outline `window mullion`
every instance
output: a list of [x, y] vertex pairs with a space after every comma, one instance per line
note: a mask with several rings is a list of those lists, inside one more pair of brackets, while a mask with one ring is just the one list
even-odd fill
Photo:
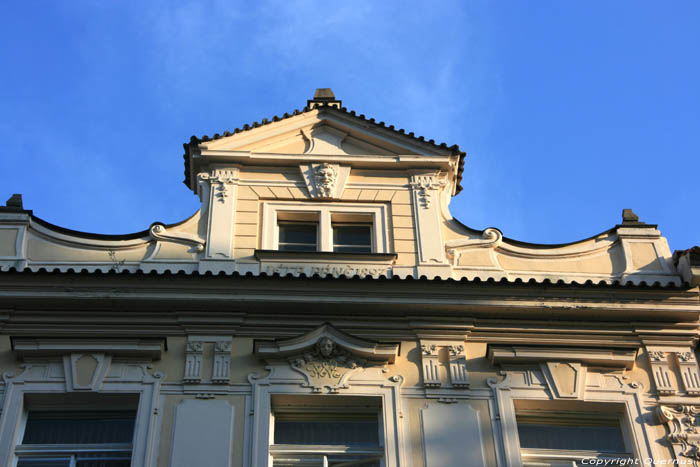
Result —
[[332, 230], [331, 215], [330, 211], [327, 209], [323, 209], [320, 213], [320, 220], [319, 239], [320, 251], [327, 252], [332, 252], [333, 250]]

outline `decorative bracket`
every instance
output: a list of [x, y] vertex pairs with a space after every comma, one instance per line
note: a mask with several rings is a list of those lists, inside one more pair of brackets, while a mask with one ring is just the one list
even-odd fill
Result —
[[466, 364], [466, 358], [464, 350], [464, 345], [461, 344], [457, 345], [452, 345], [448, 346], [449, 358], [450, 358], [449, 363], [450, 372], [449, 373], [452, 386], [460, 389], [469, 387], [469, 382]]
[[189, 340], [186, 344], [185, 374], [183, 380], [185, 384], [197, 384], [201, 382], [202, 359], [203, 349], [203, 342], [200, 340]]
[[205, 344], [213, 344], [213, 361], [211, 361], [211, 384], [228, 384], [230, 381], [230, 371], [232, 340], [232, 336], [188, 336], [188, 340], [186, 344], [185, 375], [183, 379], [185, 384], [200, 384], [202, 381], [202, 374], [204, 347]]
[[423, 371], [423, 384], [425, 388], [438, 388], [442, 385], [439, 374], [439, 363], [438, 346], [432, 343], [428, 344], [421, 344], [422, 367]]
[[678, 360], [678, 363], [681, 375], [680, 381], [687, 395], [692, 396], [696, 396], [700, 395], [700, 375], [697, 361], [693, 352], [689, 350], [690, 351], [676, 352], [675, 354]]
[[230, 372], [231, 352], [232, 344], [231, 340], [218, 340], [214, 342], [214, 359], [212, 373], [212, 383], [219, 384], [228, 384], [230, 381]]
[[[692, 348], [684, 347], [647, 346], [646, 348], [648, 357], [657, 391], [662, 396], [667, 396], [676, 394], [680, 389], [688, 396], [696, 396], [700, 395], [700, 370]], [[670, 361], [675, 359], [679, 373], [675, 379], [679, 382], [680, 388], [678, 388], [674, 387], [672, 375], [674, 371]]]
[[469, 388], [469, 381], [466, 363], [465, 348], [463, 342], [454, 342], [432, 341], [422, 339], [420, 343], [422, 363], [423, 384], [426, 389], [435, 389], [443, 387], [443, 383], [440, 376], [440, 364], [439, 360], [440, 348], [446, 348], [448, 356], [448, 371], [449, 383], [446, 388], [461, 389]]

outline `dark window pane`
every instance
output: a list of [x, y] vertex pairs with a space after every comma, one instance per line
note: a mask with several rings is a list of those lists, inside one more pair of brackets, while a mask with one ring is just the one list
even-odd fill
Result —
[[621, 431], [619, 426], [594, 426], [552, 425], [532, 423], [522, 423], [518, 422], [518, 431], [521, 448], [528, 448], [570, 450], [593, 450], [607, 452], [622, 452], [626, 451]]
[[77, 453], [77, 466], [86, 467], [117, 467], [128, 466], [130, 465], [131, 453], [125, 452], [86, 452], [82, 453]]
[[92, 460], [78, 460], [76, 463], [76, 467], [130, 467], [132, 462], [128, 459], [114, 460], [116, 459], [108, 460], [99, 460], [96, 459]]
[[376, 420], [334, 420], [312, 421], [275, 421], [275, 444], [335, 445], [366, 446], [375, 446], [379, 444], [378, 435], [378, 424]]
[[343, 465], [352, 461], [356, 462], [357, 467], [379, 467], [380, 463], [376, 460], [371, 460], [376, 458], [376, 456], [354, 456], [332, 455], [328, 457], [328, 461], [329, 467], [332, 467], [338, 465]]
[[278, 243], [280, 251], [316, 251], [317, 235], [317, 224], [313, 223], [279, 223], [279, 239]]
[[367, 246], [340, 246], [336, 245], [334, 248], [334, 252], [345, 253], [371, 253], [371, 247]]
[[279, 224], [280, 236], [280, 242], [289, 243], [316, 243], [316, 232], [317, 228], [316, 224], [308, 223], [291, 223], [287, 224]]
[[333, 226], [333, 235], [334, 251], [339, 252], [371, 253], [371, 226], [367, 225], [347, 225], [337, 224]]
[[317, 251], [316, 244], [285, 244], [279, 243], [279, 251], [292, 251], [313, 252]]
[[135, 412], [131, 411], [96, 412], [83, 412], [75, 411], [71, 412], [55, 411], [29, 411], [28, 418], [22, 444], [74, 444], [97, 443], [132, 443], [135, 417]]
[[70, 459], [68, 458], [63, 459], [39, 458], [20, 458], [17, 463], [17, 467], [70, 467]]

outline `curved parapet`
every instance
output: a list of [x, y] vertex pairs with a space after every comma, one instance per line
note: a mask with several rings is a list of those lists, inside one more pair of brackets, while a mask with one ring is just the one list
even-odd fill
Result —
[[206, 242], [201, 234], [200, 210], [184, 221], [169, 225], [154, 223], [148, 230], [124, 235], [110, 235], [81, 232], [56, 226], [33, 215], [31, 211], [23, 210], [20, 206], [14, 209], [0, 208], [0, 270], [5, 271], [10, 269], [38, 271], [43, 269], [48, 271], [69, 272], [150, 271], [191, 272], [197, 270], [197, 262]]
[[531, 244], [506, 238], [498, 229], [490, 228], [480, 231], [468, 228], [452, 218], [445, 222], [445, 250], [453, 269], [453, 279], [501, 279], [543, 282], [542, 281], [585, 284], [592, 283], [648, 285], [681, 285], [682, 280], [671, 260], [671, 255], [667, 242], [654, 225], [642, 223], [637, 220], [623, 220], [622, 224], [587, 239], [571, 243], [559, 245]]
[[[264, 247], [265, 223], [216, 227], [216, 216], [207, 216], [208, 210], [227, 206], [218, 201], [214, 208], [205, 204], [211, 197], [204, 196], [205, 209], [177, 224], [154, 223], [145, 231], [124, 235], [107, 235], [78, 232], [53, 225], [16, 206], [0, 208], [0, 270], [18, 270], [72, 272], [122, 272], [191, 273], [195, 272], [300, 275], [418, 278], [424, 277], [438, 279], [580, 284], [603, 284], [680, 286], [687, 282], [674, 265], [667, 242], [654, 225], [628, 220], [606, 231], [582, 241], [560, 245], [530, 244], [509, 239], [497, 228], [474, 230], [453, 219], [443, 219], [441, 239], [436, 238], [439, 230], [424, 229], [431, 235], [420, 235], [421, 212], [404, 228], [400, 227], [403, 217], [397, 216], [406, 205], [395, 203], [400, 197], [397, 193], [386, 207], [393, 212], [393, 229], [387, 232], [383, 251], [362, 257], [330, 253], [284, 254], [268, 250], [249, 250], [254, 253], [251, 257], [241, 256], [245, 247], [256, 246], [260, 238]], [[428, 242], [432, 258], [422, 263], [419, 253], [393, 253], [397, 247], [408, 250], [415, 230], [416, 250], [426, 249], [424, 242]], [[238, 256], [228, 257], [217, 253], [215, 241], [231, 243]], [[247, 212], [239, 212], [238, 217], [246, 219]], [[440, 246], [444, 260], [439, 261]], [[258, 204], [256, 199], [245, 202]], [[380, 210], [378, 216], [388, 216]]]

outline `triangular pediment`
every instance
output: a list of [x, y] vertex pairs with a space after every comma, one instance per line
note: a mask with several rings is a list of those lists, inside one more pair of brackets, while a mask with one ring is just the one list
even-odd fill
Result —
[[214, 151], [243, 151], [253, 153], [276, 154], [337, 155], [411, 155], [431, 153], [440, 153], [440, 151], [428, 151], [419, 144], [412, 142], [412, 138], [394, 134], [395, 132], [373, 128], [367, 125], [360, 125], [354, 117], [346, 116], [341, 113], [322, 112], [317, 110], [313, 110], [292, 117], [201, 144], [202, 149]]

